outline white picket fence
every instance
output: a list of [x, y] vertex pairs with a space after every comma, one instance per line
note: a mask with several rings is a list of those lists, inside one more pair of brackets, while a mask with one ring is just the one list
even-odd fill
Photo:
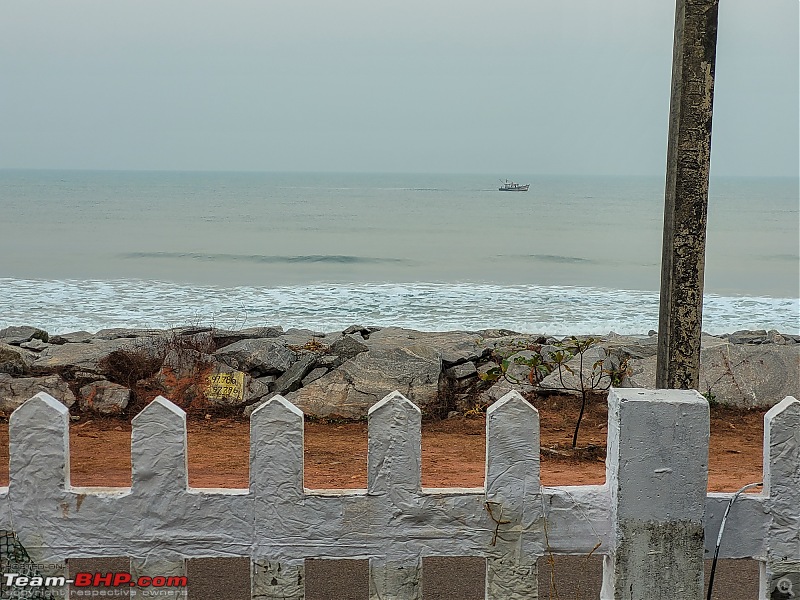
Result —
[[[0, 528], [14, 530], [37, 564], [59, 564], [71, 558], [128, 556], [133, 575], [185, 575], [186, 559], [206, 557], [249, 557], [251, 561], [251, 596], [260, 599], [300, 599], [304, 598], [304, 558], [369, 559], [370, 599], [417, 599], [425, 596], [421, 586], [422, 557], [485, 557], [487, 600], [538, 598], [536, 560], [548, 554], [604, 555], [603, 599], [703, 599], [703, 559], [712, 556], [721, 518], [732, 494], [706, 493], [709, 419], [707, 401], [694, 391], [617, 389], [610, 391], [606, 485], [542, 487], [539, 476], [539, 420], [537, 411], [514, 391], [490, 407], [486, 416], [486, 486], [472, 489], [430, 489], [421, 487], [421, 410], [395, 391], [369, 410], [368, 486], [367, 490], [309, 490], [303, 486], [303, 414], [280, 396], [256, 410], [251, 417], [249, 489], [204, 489], [188, 487], [186, 414], [163, 397], [155, 400], [133, 420], [131, 488], [84, 488], [70, 486], [68, 412], [58, 401], [41, 392], [14, 412], [10, 420], [10, 483], [0, 490]], [[769, 598], [772, 588], [800, 579], [800, 402], [788, 397], [765, 415], [764, 492], [741, 495], [728, 518], [720, 558], [753, 558], [762, 562], [761, 599]]]

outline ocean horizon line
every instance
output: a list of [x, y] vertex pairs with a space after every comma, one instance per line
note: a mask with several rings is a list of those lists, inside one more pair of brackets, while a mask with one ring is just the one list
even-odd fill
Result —
[[[102, 173], [117, 174], [121, 173], [132, 174], [234, 174], [289, 175], [339, 175], [398, 176], [402, 175], [491, 177], [504, 179], [514, 177], [564, 178], [577, 179], [591, 178], [596, 179], [653, 179], [666, 177], [666, 172], [645, 174], [641, 173], [602, 173], [544, 172], [490, 171], [481, 172], [475, 171], [460, 172], [453, 171], [364, 170], [331, 170], [297, 169], [272, 170], [266, 169], [250, 169], [158, 168], [117, 168], [61, 167], [0, 167], [0, 173], [26, 172], [43, 173]], [[800, 175], [772, 174], [712, 174], [709, 179], [742, 180], [795, 180], [800, 182]]]

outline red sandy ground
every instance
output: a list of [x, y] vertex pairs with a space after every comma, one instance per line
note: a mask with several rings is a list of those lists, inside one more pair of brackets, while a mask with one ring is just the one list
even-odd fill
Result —
[[[424, 487], [483, 487], [485, 447], [485, 418], [460, 417], [422, 424], [422, 482]], [[189, 484], [194, 487], [219, 487], [246, 488], [248, 484], [249, 424], [246, 420], [192, 418], [188, 422]], [[709, 468], [709, 491], [734, 491], [746, 484], [762, 480], [763, 411], [739, 411], [712, 408]], [[342, 423], [306, 422], [305, 427], [305, 486], [309, 488], [366, 488], [367, 426], [366, 422]], [[74, 486], [130, 486], [130, 424], [126, 421], [110, 419], [92, 419], [72, 423], [70, 427], [71, 481]], [[543, 485], [574, 485], [601, 484], [605, 481], [604, 458], [590, 452], [578, 457], [556, 456], [543, 449], [541, 461], [541, 478]], [[579, 406], [577, 400], [565, 397], [553, 397], [533, 401], [540, 412], [542, 448], [567, 448], [570, 444]], [[579, 446], [596, 445], [605, 448], [607, 416], [606, 404], [601, 400], [592, 402], [581, 426]], [[8, 422], [0, 424], [0, 485], [8, 485]]]

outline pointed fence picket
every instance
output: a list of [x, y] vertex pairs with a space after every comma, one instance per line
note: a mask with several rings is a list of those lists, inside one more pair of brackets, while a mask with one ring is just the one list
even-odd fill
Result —
[[[303, 412], [278, 395], [254, 411], [251, 418], [249, 489], [192, 488], [188, 486], [186, 413], [159, 396], [134, 419], [131, 445], [132, 479], [131, 488], [87, 488], [69, 484], [68, 409], [45, 393], [37, 394], [13, 413], [10, 420], [10, 486], [0, 489], [0, 528], [15, 531], [35, 562], [56, 565], [72, 558], [128, 556], [133, 575], [185, 575], [187, 558], [248, 557], [251, 562], [251, 598], [264, 600], [305, 598], [305, 558], [369, 559], [369, 598], [409, 600], [422, 598], [422, 557], [485, 557], [487, 600], [538, 598], [536, 560], [548, 554], [604, 555], [603, 598], [642, 597], [702, 598], [702, 560], [712, 555], [721, 518], [731, 494], [707, 493], [708, 403], [695, 391], [616, 389], [609, 393], [609, 441], [606, 485], [542, 487], [539, 478], [539, 418], [536, 409], [513, 391], [487, 409], [485, 487], [430, 489], [421, 487], [421, 410], [395, 391], [369, 410], [368, 485], [366, 490], [309, 490], [303, 486]], [[788, 397], [765, 415], [764, 493], [743, 495], [729, 514], [721, 558], [753, 558], [762, 562], [761, 598], [768, 598], [775, 587], [800, 579], [800, 402]]]

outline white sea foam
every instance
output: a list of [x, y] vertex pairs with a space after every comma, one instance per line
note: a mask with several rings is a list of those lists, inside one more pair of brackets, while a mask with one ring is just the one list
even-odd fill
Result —
[[[309, 328], [322, 331], [336, 331], [356, 323], [379, 326], [401, 326], [425, 331], [464, 330], [499, 328], [556, 335], [616, 332], [624, 334], [639, 334], [658, 327], [658, 292], [570, 286], [498, 285], [483, 283], [392, 283], [322, 284], [275, 287], [220, 287], [137, 280], [52, 280], [0, 278], [0, 327], [26, 324], [38, 326], [54, 334], [78, 330], [94, 331], [111, 327], [162, 328], [193, 323], [228, 328], [267, 325]], [[744, 297], [705, 295], [703, 329], [713, 335], [743, 329], [776, 329], [785, 333], [800, 334], [800, 300], [793, 298]]]

